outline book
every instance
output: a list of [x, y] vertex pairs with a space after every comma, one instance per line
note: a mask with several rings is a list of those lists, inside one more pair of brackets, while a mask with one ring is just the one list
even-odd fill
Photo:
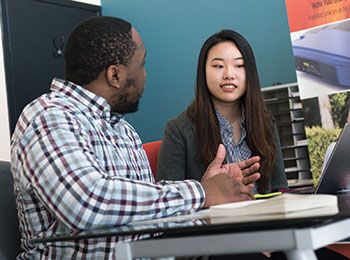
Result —
[[183, 223], [194, 223], [191, 225], [198, 225], [197, 221], [210, 221], [211, 224], [219, 224], [238, 223], [287, 219], [320, 216], [328, 216], [337, 214], [339, 211], [337, 201], [337, 197], [333, 195], [318, 194], [314, 195], [306, 194], [293, 194], [286, 193], [270, 198], [223, 204], [212, 206], [208, 209], [203, 209], [193, 213], [189, 214], [173, 216], [149, 220], [144, 220], [133, 222], [130, 225], [169, 225], [167, 226], [177, 225]]
[[285, 193], [283, 194], [272, 198], [266, 199], [254, 200], [238, 202], [217, 205], [209, 207], [209, 215], [211, 218], [216, 217], [226, 217], [253, 216], [251, 217], [265, 215], [268, 219], [270, 215], [287, 215], [299, 217], [310, 216], [311, 213], [318, 215], [330, 214], [331, 215], [338, 213], [337, 195], [321, 194], [293, 194]]
[[242, 223], [262, 221], [269, 221], [280, 220], [300, 218], [318, 217], [331, 216], [337, 214], [339, 210], [336, 204], [332, 206], [330, 206], [315, 208], [308, 210], [302, 210], [291, 212], [280, 214], [282, 213], [266, 214], [261, 214], [241, 215], [237, 216], [233, 215], [227, 216], [216, 216], [210, 217], [210, 224], [225, 224]]

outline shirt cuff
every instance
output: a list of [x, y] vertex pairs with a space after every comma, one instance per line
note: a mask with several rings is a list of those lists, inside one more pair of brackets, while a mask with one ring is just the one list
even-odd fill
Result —
[[184, 204], [183, 211], [187, 213], [192, 213], [200, 209], [204, 206], [205, 197], [205, 193], [203, 188], [199, 181], [193, 180], [184, 180], [182, 181], [162, 181], [159, 183], [165, 184], [169, 184], [177, 189], [184, 201]]

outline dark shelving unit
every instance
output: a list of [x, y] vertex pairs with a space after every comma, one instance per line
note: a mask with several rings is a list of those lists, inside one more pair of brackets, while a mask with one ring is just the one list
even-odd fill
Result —
[[312, 178], [310, 168], [310, 163], [306, 136], [305, 133], [303, 111], [302, 105], [300, 99], [299, 91], [297, 83], [293, 83], [287, 84], [262, 88], [264, 99], [268, 108], [273, 115], [277, 123], [281, 142], [284, 165], [287, 176], [288, 182], [294, 185], [299, 182], [302, 183], [310, 183], [312, 186]]

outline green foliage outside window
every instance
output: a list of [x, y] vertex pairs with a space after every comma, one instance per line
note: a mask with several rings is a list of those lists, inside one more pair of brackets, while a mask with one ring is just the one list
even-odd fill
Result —
[[334, 129], [327, 130], [318, 126], [312, 127], [305, 127], [306, 132], [306, 136], [308, 140], [308, 148], [310, 159], [311, 166], [311, 170], [313, 178], [314, 185], [316, 185], [318, 181], [321, 172], [325, 154], [328, 147], [331, 143], [336, 141], [342, 129], [338, 127]]
[[342, 92], [331, 95], [330, 96], [330, 101], [334, 126], [337, 128], [342, 128], [344, 125], [346, 121], [347, 113], [346, 102], [347, 96], [347, 92]]

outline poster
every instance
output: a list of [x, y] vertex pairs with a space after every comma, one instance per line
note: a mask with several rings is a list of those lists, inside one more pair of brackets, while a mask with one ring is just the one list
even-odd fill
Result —
[[301, 1], [293, 0], [286, 0], [287, 15], [291, 34], [291, 39], [296, 68], [297, 78], [301, 99], [309, 98], [343, 91], [350, 88], [350, 0], [305, 0]]
[[306, 136], [313, 180], [316, 185], [334, 145], [345, 123], [350, 123], [350, 7], [350, 0], [285, 0], [295, 65], [300, 97], [302, 104]]
[[307, 140], [310, 163], [312, 175], [315, 184], [317, 184], [336, 142], [345, 124], [346, 123], [350, 123], [350, 91], [342, 91], [327, 95], [321, 95], [317, 97], [307, 98], [302, 100], [305, 129], [305, 133]]

